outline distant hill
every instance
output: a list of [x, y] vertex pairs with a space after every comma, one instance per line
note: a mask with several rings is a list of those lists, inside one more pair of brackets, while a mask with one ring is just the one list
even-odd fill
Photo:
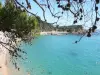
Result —
[[63, 32], [61, 31], [66, 32], [77, 34], [81, 34], [85, 31], [84, 30], [82, 25], [75, 25], [65, 26], [61, 26], [57, 25], [55, 26], [51, 24], [41, 20], [39, 16], [38, 18], [40, 29], [40, 31], [59, 31]]
[[54, 26], [51, 24], [44, 21], [41, 21], [40, 24], [40, 30], [43, 31], [50, 31], [54, 30]]
[[84, 30], [82, 25], [71, 25], [69, 26], [56, 26], [58, 32], [59, 31], [65, 31], [71, 33], [77, 34], [81, 34], [84, 33]]
[[51, 24], [41, 20], [42, 19], [38, 16], [37, 16], [39, 24], [40, 30], [41, 31], [50, 31], [54, 30], [54, 26]]

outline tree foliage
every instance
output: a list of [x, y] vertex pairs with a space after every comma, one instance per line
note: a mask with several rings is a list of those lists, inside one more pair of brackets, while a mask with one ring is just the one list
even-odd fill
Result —
[[35, 18], [35, 17], [30, 16], [23, 10], [19, 8], [20, 9], [16, 9], [13, 4], [10, 3], [8, 4], [3, 7], [2, 8], [0, 11], [0, 17], [1, 15], [0, 20], [0, 31], [6, 32], [4, 31], [10, 32], [14, 34], [14, 37], [21, 38], [25, 39], [23, 38], [28, 35], [31, 31], [33, 29], [35, 29], [35, 27], [37, 24]]
[[[33, 34], [33, 30], [35, 30], [38, 26], [38, 21], [34, 16], [27, 14], [27, 12], [20, 8], [15, 8], [15, 5], [12, 3], [10, 2], [4, 5], [5, 6], [0, 5], [0, 31], [4, 33], [5, 37], [5, 38], [9, 38], [6, 42], [6, 43], [2, 41], [0, 41], [0, 45], [1, 45], [8, 50], [9, 53], [11, 58], [12, 63], [13, 63], [18, 70], [19, 70], [19, 66], [18, 68], [16, 61], [18, 58], [25, 59], [25, 57], [22, 57], [22, 53], [26, 54], [26, 52], [19, 47], [21, 46], [18, 46], [18, 44], [17, 39], [21, 39], [21, 41], [26, 42], [31, 42], [32, 38], [33, 40], [34, 35], [31, 34]], [[9, 45], [9, 49], [8, 47]]]

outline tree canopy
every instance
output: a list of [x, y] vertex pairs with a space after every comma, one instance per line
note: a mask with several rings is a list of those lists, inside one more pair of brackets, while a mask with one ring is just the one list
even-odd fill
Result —
[[[26, 55], [26, 52], [21, 49], [17, 44], [18, 44], [17, 39], [21, 39], [21, 41], [26, 42], [30, 42], [31, 40], [32, 38], [33, 40], [34, 34], [33, 36], [33, 31], [37, 29], [38, 25], [38, 20], [32, 15], [27, 14], [27, 12], [21, 9], [16, 9], [13, 3], [10, 2], [8, 3], [3, 6], [0, 4], [0, 32], [3, 32], [5, 36], [5, 40], [6, 38], [10, 38], [6, 41], [6, 43], [2, 41], [0, 41], [0, 45], [1, 45], [8, 50], [9, 54], [11, 55], [11, 59], [16, 68], [19, 70], [19, 68], [18, 68], [15, 60], [19, 58], [20, 58], [24, 59], [20, 53], [25, 53]], [[9, 47], [9, 48], [7, 47], [8, 45]]]
[[[19, 7], [17, 9], [15, 5], [13, 2], [13, 0], [8, 0], [8, 2], [7, 0], [3, 6], [0, 2], [0, 33], [1, 31], [4, 35], [4, 37], [2, 38], [6, 39], [7, 37], [7, 41], [6, 42], [0, 41], [0, 45], [4, 47], [6, 49], [7, 49], [10, 55], [12, 63], [13, 63], [18, 70], [19, 70], [19, 67], [17, 66], [17, 62], [16, 64], [18, 58], [20, 58], [24, 60], [26, 58], [22, 56], [22, 53], [27, 54], [24, 50], [23, 51], [18, 43], [18, 40], [19, 38], [21, 42], [27, 43], [31, 43], [31, 40], [34, 39], [34, 38], [39, 31], [46, 30], [46, 31], [48, 30], [52, 30], [53, 26], [50, 24], [44, 21], [42, 21], [40, 17], [35, 15], [35, 16], [31, 14], [27, 13], [28, 12], [24, 9]], [[9, 45], [9, 49], [8, 47]]]

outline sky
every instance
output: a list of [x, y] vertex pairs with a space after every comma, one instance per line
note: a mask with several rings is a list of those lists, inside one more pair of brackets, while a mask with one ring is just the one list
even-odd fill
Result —
[[[73, 25], [74, 18], [72, 14], [68, 11], [66, 12], [64, 12], [63, 17], [62, 16], [58, 22], [58, 25], [63, 26], [64, 25], [68, 26], [66, 25]], [[34, 0], [28, 0], [31, 2], [32, 8], [31, 12], [38, 13], [36, 14], [40, 16], [42, 20], [44, 20], [43, 16], [43, 12], [42, 11], [37, 4], [32, 1]], [[79, 25], [84, 24], [84, 28], [86, 28], [90, 27], [92, 23], [90, 22], [92, 21], [93, 23], [95, 19], [93, 18], [96, 16], [92, 16], [93, 19], [85, 23], [85, 24], [84, 23], [84, 22], [85, 21], [86, 21], [91, 18], [91, 16], [92, 12], [87, 14], [89, 15], [86, 17], [85, 18], [84, 20], [83, 18], [84, 21], [81, 21], [77, 21], [79, 22], [75, 25]], [[53, 17], [52, 16], [49, 11], [47, 7], [46, 9], [44, 6], [44, 8], [46, 12], [45, 17], [46, 15], [47, 22], [52, 23], [56, 21], [57, 19]], [[92, 1], [91, 0], [87, 0], [88, 2], [86, 3], [84, 4], [84, 8], [86, 11], [90, 11], [89, 7], [90, 9], [93, 3], [91, 3], [88, 1]], [[57, 8], [57, 5], [55, 0], [50, 0], [52, 4], [55, 9], [55, 12], [53, 13], [57, 13], [59, 11], [63, 11], [61, 9]], [[46, 2], [45, 1], [45, 0], [40, 1], [42, 0], [38, 0], [38, 2], [42, 3], [40, 4], [44, 4], [42, 1]], [[65, 4], [66, 1], [62, 1], [62, 4]], [[98, 5], [99, 9], [100, 7], [100, 5]], [[100, 22], [98, 23], [97, 24], [97, 25], [100, 24]], [[95, 15], [94, 11], [93, 14], [94, 15]], [[100, 26], [97, 27], [100, 28]], [[99, 10], [100, 13], [100, 8]], [[99, 15], [99, 17], [100, 17], [100, 16]]]
[[[64, 12], [63, 17], [60, 18], [57, 24], [61, 26], [66, 25], [66, 26], [71, 25], [73, 25], [74, 18], [72, 14], [68, 11], [69, 12]], [[30, 3], [32, 8], [32, 9], [28, 11], [30, 11], [35, 14], [36, 14], [41, 17], [42, 20], [44, 20], [43, 15], [43, 13], [41, 9], [37, 4], [32, 1], [34, 0], [29, 0]], [[75, 24], [78, 25], [82, 25], [83, 23], [85, 28], [86, 28], [90, 27], [92, 23], [91, 24], [91, 20], [93, 23], [95, 19], [92, 19], [89, 21], [87, 20], [90, 19], [92, 12], [88, 13], [88, 14], [87, 18], [86, 16], [84, 20], [83, 18], [83, 21], [77, 21], [79, 22]], [[57, 19], [53, 17], [52, 16], [49, 10], [48, 11], [48, 7], [47, 9], [44, 5], [43, 7], [46, 12], [45, 15], [47, 22], [52, 23], [57, 21]], [[63, 10], [57, 8], [57, 5], [55, 0], [50, 0], [51, 2], [51, 3], [55, 9], [54, 13], [58, 13], [56, 12], [61, 11]], [[93, 3], [88, 2], [90, 1], [92, 0], [88, 0], [87, 4], [86, 2], [84, 5], [84, 8], [86, 11], [90, 11], [90, 9], [92, 5], [91, 4]], [[44, 4], [45, 0], [37, 0], [39, 3]], [[20, 0], [20, 2], [24, 2], [24, 5], [26, 5], [24, 1], [26, 0]], [[100, 22], [97, 23], [98, 27], [99, 28], [100, 28], [99, 23], [100, 25]], [[5, 0], [0, 0], [3, 4]], [[65, 2], [66, 1], [62, 1], [63, 5]], [[89, 22], [86, 22], [84, 25], [84, 21], [87, 21]], [[92, 16], [92, 18], [96, 17], [94, 16]], [[93, 14], [94, 15], [95, 15], [94, 11]], [[97, 6], [100, 7], [100, 5]], [[100, 8], [99, 11], [100, 13]]]
[[[43, 21], [45, 19], [43, 18], [43, 13], [42, 10], [39, 8], [39, 6], [37, 6], [37, 4], [36, 4], [32, 0], [30, 0], [33, 8], [31, 11], [37, 13], [37, 15], [39, 15]], [[44, 6], [44, 9], [45, 9], [46, 13], [45, 15], [47, 20], [47, 22], [52, 23], [57, 21], [57, 18], [55, 18], [51, 15], [50, 11], [48, 10], [48, 8], [45, 8], [45, 6]], [[59, 25], [70, 25], [71, 22], [73, 18], [71, 18], [70, 20], [66, 19], [67, 16], [67, 14], [64, 13], [64, 16], [58, 20], [59, 20], [58, 23]], [[56, 9], [54, 12], [54, 13], [57, 13], [57, 12], [62, 10], [57, 8], [56, 1], [55, 0], [51, 0], [51, 2], [54, 8]], [[45, 4], [42, 1], [41, 4]], [[72, 17], [72, 15], [70, 17]], [[39, 1], [39, 0], [38, 0]], [[44, 0], [45, 1], [45, 0]], [[67, 12], [66, 12], [67, 13]]]

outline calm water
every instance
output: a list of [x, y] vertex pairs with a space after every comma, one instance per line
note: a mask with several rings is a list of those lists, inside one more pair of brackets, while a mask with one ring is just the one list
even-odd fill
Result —
[[41, 36], [32, 41], [33, 45], [31, 46], [27, 45], [23, 45], [23, 48], [27, 51], [28, 55], [27, 53], [28, 58], [27, 62], [22, 62], [24, 63], [23, 67], [24, 66], [26, 71], [30, 72], [31, 75], [100, 75], [100, 36], [93, 36], [90, 38], [84, 37], [78, 44], [74, 44], [75, 41], [79, 39], [80, 36], [69, 35], [65, 35], [63, 36]]

